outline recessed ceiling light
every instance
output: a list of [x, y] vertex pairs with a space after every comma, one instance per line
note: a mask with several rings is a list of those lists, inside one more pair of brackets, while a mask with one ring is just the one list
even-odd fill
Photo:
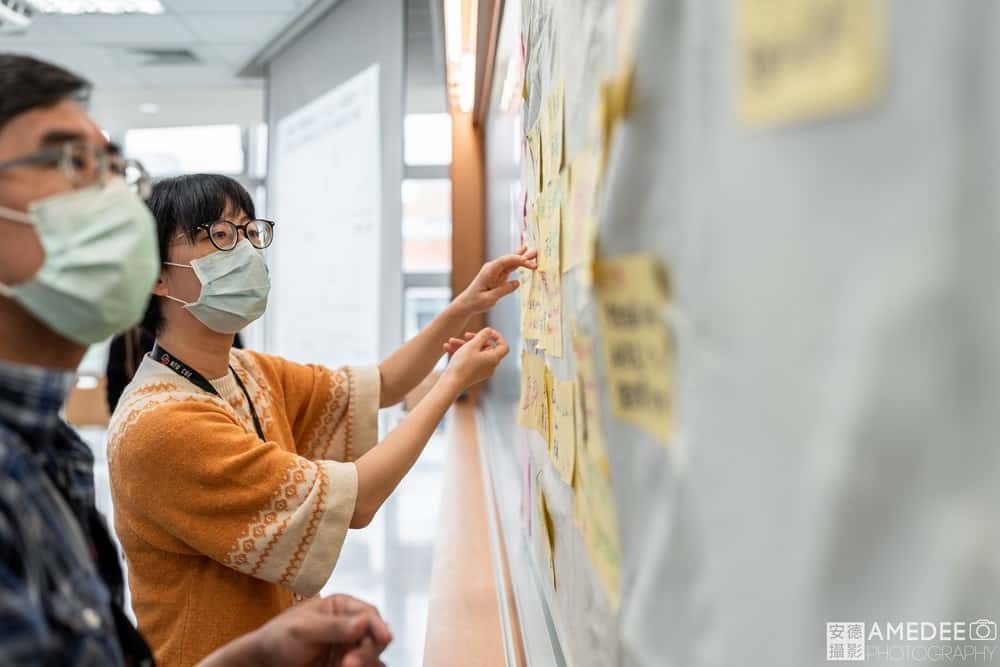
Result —
[[82, 14], [160, 14], [164, 12], [164, 8], [160, 0], [28, 0], [40, 13]]
[[139, 104], [139, 112], [146, 114], [155, 114], [159, 112], [159, 105], [151, 102]]

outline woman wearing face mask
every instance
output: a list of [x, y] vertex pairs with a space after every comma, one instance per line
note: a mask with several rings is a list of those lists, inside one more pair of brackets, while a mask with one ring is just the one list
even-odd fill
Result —
[[[465, 334], [466, 321], [518, 287], [508, 276], [516, 267], [535, 269], [535, 252], [522, 252], [487, 263], [471, 286], [424, 330], [377, 366], [334, 369], [296, 364], [277, 357], [231, 348], [234, 334], [265, 312], [270, 282], [261, 250], [271, 244], [278, 225], [255, 218], [254, 204], [242, 186], [223, 176], [195, 175], [166, 180], [155, 187], [149, 202], [157, 222], [162, 270], [146, 320], [156, 328], [157, 341], [121, 397], [109, 430], [109, 459], [117, 531], [127, 556], [134, 611], [161, 664], [190, 665], [219, 645], [258, 626], [292, 604], [295, 596], [314, 596], [330, 577], [348, 528], [365, 527], [419, 455], [446, 410], [463, 390], [489, 377], [509, 349], [499, 334], [489, 329]], [[376, 410], [398, 402], [433, 369], [443, 350], [455, 354], [439, 381], [398, 427], [376, 448]]]

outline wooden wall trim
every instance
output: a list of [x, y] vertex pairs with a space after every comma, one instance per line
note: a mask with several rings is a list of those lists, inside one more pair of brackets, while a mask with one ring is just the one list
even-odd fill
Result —
[[501, 19], [504, 6], [504, 0], [480, 0], [478, 14], [480, 26], [479, 35], [477, 43], [477, 64], [476, 89], [473, 113], [474, 126], [482, 128], [488, 113], [495, 69], [495, 62]]
[[[468, 286], [478, 273], [485, 261], [485, 222], [484, 159], [482, 135], [473, 123], [472, 114], [452, 109], [453, 155], [451, 169], [452, 207], [452, 260], [451, 283], [453, 296], [457, 296]], [[476, 331], [484, 325], [484, 317], [479, 315], [469, 322], [469, 331]]]

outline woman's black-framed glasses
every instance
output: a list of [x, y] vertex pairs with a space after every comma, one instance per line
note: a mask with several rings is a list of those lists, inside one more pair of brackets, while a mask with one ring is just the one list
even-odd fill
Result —
[[227, 251], [234, 249], [239, 241], [239, 231], [242, 230], [244, 236], [252, 246], [258, 249], [264, 249], [270, 246], [273, 240], [275, 222], [256, 218], [240, 225], [227, 220], [220, 220], [200, 225], [199, 228], [207, 231], [209, 240], [218, 250]]

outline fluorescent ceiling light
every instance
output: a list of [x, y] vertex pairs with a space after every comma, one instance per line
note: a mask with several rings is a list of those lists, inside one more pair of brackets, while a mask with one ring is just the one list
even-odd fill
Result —
[[164, 8], [160, 0], [30, 0], [30, 4], [34, 6], [39, 12], [47, 13], [80, 14], [159, 14], [164, 13]]

